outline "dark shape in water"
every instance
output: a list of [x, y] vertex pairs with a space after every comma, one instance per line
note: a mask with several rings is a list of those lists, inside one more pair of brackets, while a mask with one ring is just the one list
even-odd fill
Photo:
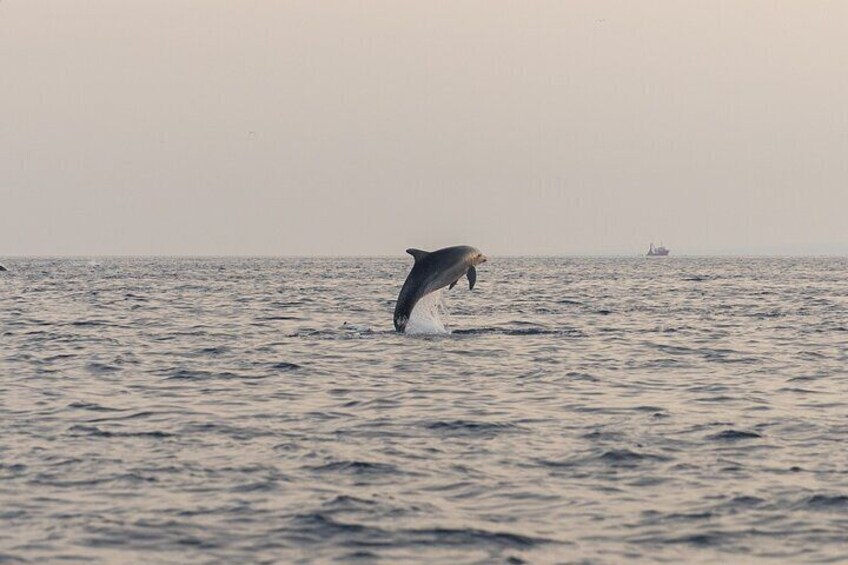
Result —
[[661, 244], [658, 246], [656, 248], [652, 242], [646, 255], [650, 257], [655, 256], [665, 256], [669, 255], [670, 250]]
[[412, 248], [405, 250], [416, 260], [398, 296], [394, 313], [394, 327], [399, 332], [404, 332], [410, 316], [417, 302], [425, 296], [446, 286], [451, 290], [462, 276], [468, 276], [469, 288], [473, 290], [476, 280], [475, 266], [483, 263], [488, 259], [477, 249], [470, 246], [454, 246], [430, 252]]
[[711, 439], [725, 441], [733, 441], [762, 438], [762, 435], [756, 432], [740, 430], [728, 429], [708, 437]]

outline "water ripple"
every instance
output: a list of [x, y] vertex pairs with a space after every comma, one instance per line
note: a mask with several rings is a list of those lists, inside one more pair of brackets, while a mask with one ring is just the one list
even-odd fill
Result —
[[0, 291], [0, 562], [324, 563], [349, 561], [399, 563], [730, 563], [845, 562], [848, 492], [846, 340], [848, 259], [492, 258], [480, 271], [474, 292], [460, 285], [444, 295], [446, 334], [414, 337], [395, 334], [390, 316], [409, 261], [398, 259], [107, 258], [94, 265], [83, 259], [11, 259]]

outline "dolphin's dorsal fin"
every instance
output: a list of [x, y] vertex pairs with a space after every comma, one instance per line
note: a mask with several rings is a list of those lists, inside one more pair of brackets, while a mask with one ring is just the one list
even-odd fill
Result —
[[468, 269], [467, 273], [467, 277], [469, 281], [469, 287], [472, 291], [474, 287], [476, 282], [476, 270], [474, 266], [472, 266]]
[[409, 254], [412, 255], [416, 263], [424, 258], [429, 255], [429, 252], [413, 248], [410, 248], [405, 251]]

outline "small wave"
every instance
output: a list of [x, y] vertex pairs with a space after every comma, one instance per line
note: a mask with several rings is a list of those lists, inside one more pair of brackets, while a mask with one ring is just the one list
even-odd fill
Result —
[[614, 431], [596, 430], [582, 434], [582, 438], [596, 441], [601, 440], [621, 440], [625, 435], [621, 432]]
[[360, 536], [378, 536], [382, 539], [386, 534], [382, 529], [358, 524], [352, 524], [340, 522], [323, 513], [315, 512], [313, 513], [295, 515], [293, 521], [294, 528], [298, 533], [297, 538], [302, 542], [320, 542], [331, 536], [356, 534]]
[[394, 465], [388, 464], [354, 460], [349, 460], [345, 461], [337, 461], [318, 466], [308, 467], [313, 471], [321, 473], [338, 473], [358, 475], [370, 475], [375, 474], [384, 475], [396, 475], [399, 471]]
[[820, 377], [819, 376], [815, 376], [803, 375], [804, 376], [799, 376], [790, 378], [785, 382], [813, 381], [820, 379]]
[[636, 406], [631, 408], [631, 410], [642, 412], [652, 412], [654, 413], [659, 412], [663, 412], [664, 408], [652, 405], [642, 405]]
[[666, 539], [664, 543], [675, 544], [680, 544], [693, 545], [699, 547], [712, 547], [719, 546], [726, 543], [728, 535], [722, 532], [706, 532], [704, 533], [692, 534]]
[[367, 331], [348, 331], [343, 325], [341, 330], [321, 330], [309, 328], [299, 329], [295, 333], [289, 334], [285, 337], [303, 339], [332, 340], [372, 339], [382, 335], [398, 335], [394, 330], [380, 331], [379, 332], [371, 330]]
[[602, 380], [590, 374], [579, 372], [571, 371], [564, 375], [570, 379], [580, 381], [595, 382], [599, 382]]
[[216, 373], [204, 370], [178, 369], [170, 372], [166, 377], [167, 380], [207, 380], [219, 377], [236, 376], [231, 373]]
[[783, 387], [777, 390], [777, 392], [785, 393], [804, 394], [822, 394], [822, 392], [814, 390], [806, 389], [798, 387]]
[[340, 560], [342, 562], [357, 562], [376, 563], [380, 561], [379, 555], [373, 552], [365, 550], [357, 550], [341, 555]]
[[762, 435], [756, 432], [738, 430], [730, 429], [708, 436], [708, 439], [723, 441], [735, 441], [751, 439], [758, 439], [763, 437]]
[[206, 347], [198, 350], [198, 354], [205, 355], [219, 355], [230, 351], [230, 348], [226, 346], [215, 346], [213, 347]]
[[12, 464], [6, 464], [0, 463], [0, 479], [6, 479], [20, 475], [24, 475], [28, 469], [27, 465], [14, 463]]
[[238, 493], [272, 492], [278, 488], [278, 484], [276, 480], [270, 479], [269, 480], [257, 481], [237, 485], [231, 488], [229, 492]]
[[737, 496], [730, 500], [727, 505], [731, 507], [746, 507], [744, 508], [760, 506], [766, 501], [761, 498], [753, 496], [741, 495], [742, 496]]
[[116, 421], [129, 420], [149, 417], [157, 414], [157, 412], [151, 411], [141, 411], [123, 415], [117, 415], [113, 416], [88, 419], [87, 422], [92, 423], [111, 421]]
[[279, 362], [272, 365], [272, 368], [277, 370], [289, 372], [287, 371], [294, 371], [302, 368], [302, 366], [294, 363], [286, 362]]
[[677, 513], [667, 514], [663, 516], [664, 521], [671, 523], [709, 520], [715, 517], [715, 513], [708, 511], [701, 512]]
[[505, 423], [482, 422], [465, 420], [439, 420], [435, 421], [424, 422], [423, 427], [430, 430], [451, 434], [468, 435], [490, 435], [518, 430], [519, 426], [513, 424]]
[[81, 479], [69, 479], [55, 475], [41, 474], [35, 477], [33, 481], [37, 484], [51, 487], [52, 488], [70, 488], [74, 489], [85, 488], [111, 483], [129, 483], [135, 485], [142, 483], [158, 483], [158, 478], [131, 472], [102, 476], [89, 477]]
[[105, 326], [114, 325], [104, 320], [77, 320], [69, 323], [69, 325], [76, 327], [88, 327]]
[[80, 434], [95, 437], [111, 438], [114, 437], [144, 437], [160, 439], [165, 438], [172, 437], [176, 434], [156, 430], [152, 431], [130, 432], [114, 432], [101, 429], [95, 426], [75, 425], [68, 430], [75, 433], [75, 435]]
[[832, 495], [816, 494], [803, 500], [800, 506], [808, 509], [830, 511], [848, 511], [848, 495]]
[[368, 326], [357, 324], [352, 323], [345, 321], [342, 325], [342, 329], [349, 332], [369, 333], [373, 330]]
[[57, 354], [44, 358], [42, 362], [49, 363], [69, 359], [76, 357], [78, 355], [72, 354]]
[[451, 334], [462, 335], [482, 335], [493, 334], [511, 336], [533, 336], [538, 335], [542, 336], [585, 337], [585, 334], [579, 330], [569, 328], [561, 329], [550, 329], [538, 327], [516, 328], [509, 328], [488, 327], [484, 328], [462, 329], [453, 330]]
[[205, 381], [209, 380], [236, 381], [254, 381], [268, 378], [268, 374], [244, 373], [236, 373], [229, 371], [217, 371], [186, 369], [177, 369], [167, 372], [164, 376], [165, 380], [182, 381]]
[[[543, 466], [556, 469], [581, 467], [588, 464], [595, 464], [600, 463], [609, 467], [627, 469], [631, 469], [646, 463], [670, 462], [670, 457], [647, 453], [642, 453], [626, 449], [612, 449], [604, 451], [599, 454], [594, 454], [586, 456], [578, 456], [563, 460], [556, 460], [544, 459], [536, 460], [537, 463]], [[594, 438], [590, 437], [585, 439], [606, 439], [598, 437]]]
[[629, 467], [635, 466], [646, 461], [668, 461], [669, 458], [652, 454], [641, 453], [627, 449], [613, 449], [605, 452], [598, 457], [598, 459], [612, 466]]
[[101, 412], [117, 412], [121, 411], [121, 409], [104, 406], [95, 403], [91, 403], [79, 401], [74, 401], [67, 405], [67, 408], [88, 410], [92, 411]]
[[762, 319], [778, 318], [788, 316], [785, 312], [774, 310], [771, 311], [755, 312], [749, 315], [753, 318]]
[[104, 374], [113, 373], [121, 370], [121, 368], [115, 365], [97, 362], [92, 362], [87, 365], [88, 371], [92, 373], [99, 374]]
[[550, 539], [508, 532], [496, 532], [471, 528], [435, 528], [431, 529], [408, 530], [404, 532], [414, 536], [418, 544], [433, 544], [459, 546], [474, 546], [482, 544], [521, 549], [525, 549], [538, 546], [542, 544], [553, 543]]
[[338, 495], [325, 502], [321, 505], [329, 510], [346, 510], [359, 509], [364, 507], [369, 508], [377, 506], [377, 502], [353, 496], [345, 495]]

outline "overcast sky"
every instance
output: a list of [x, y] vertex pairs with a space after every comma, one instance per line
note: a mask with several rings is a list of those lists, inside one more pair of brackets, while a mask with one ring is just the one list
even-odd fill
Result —
[[434, 248], [467, 242], [490, 254], [641, 253], [661, 239], [675, 253], [848, 253], [848, 2], [762, 1], [444, 1], [2, 0], [0, 16], [0, 255], [192, 254], [329, 255], [402, 254], [406, 247]]

